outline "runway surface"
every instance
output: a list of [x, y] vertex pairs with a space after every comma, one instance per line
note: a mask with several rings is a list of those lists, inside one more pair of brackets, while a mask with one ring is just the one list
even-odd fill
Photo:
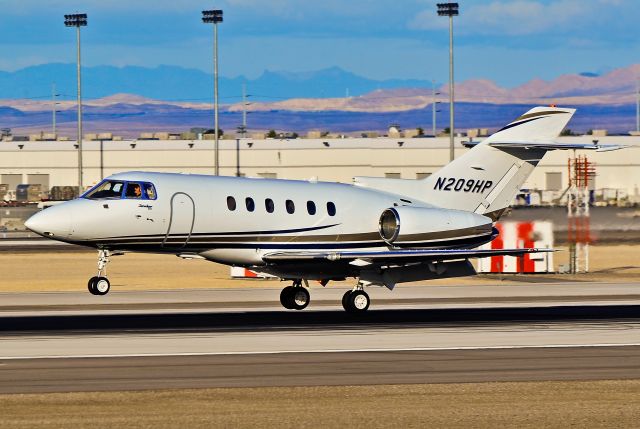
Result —
[[0, 385], [0, 393], [126, 390], [182, 388], [338, 385], [519, 381], [623, 379], [640, 378], [640, 347], [593, 348], [462, 350], [323, 353], [303, 353], [259, 355], [212, 355], [66, 359], [2, 361]]
[[[255, 287], [215, 289], [194, 289], [143, 291], [120, 291], [116, 285], [107, 296], [92, 296], [84, 288], [71, 292], [0, 293], [0, 316], [57, 315], [154, 314], [217, 312], [274, 311], [280, 312], [279, 295], [284, 283], [259, 281], [254, 282]], [[371, 310], [442, 308], [513, 308], [518, 307], [572, 305], [627, 305], [640, 304], [640, 283], [575, 282], [549, 281], [543, 277], [522, 276], [518, 284], [508, 283], [503, 285], [498, 279], [495, 285], [424, 285], [398, 286], [392, 291], [382, 288], [367, 288], [372, 300]], [[311, 284], [311, 304], [307, 310], [341, 310], [340, 300], [346, 288], [330, 286], [326, 288]]]
[[[119, 293], [102, 302], [80, 294], [0, 294], [0, 393], [80, 391], [171, 388], [473, 382], [486, 381], [580, 380], [640, 378], [640, 302], [637, 284], [547, 284], [541, 285], [400, 288], [392, 293], [382, 290], [368, 315], [355, 316], [344, 313], [333, 300], [341, 295], [341, 290], [313, 290], [326, 304], [301, 312], [277, 310], [267, 300], [277, 296], [277, 289]], [[106, 304], [122, 306], [116, 309], [99, 307]], [[204, 305], [195, 298], [207, 298]]]

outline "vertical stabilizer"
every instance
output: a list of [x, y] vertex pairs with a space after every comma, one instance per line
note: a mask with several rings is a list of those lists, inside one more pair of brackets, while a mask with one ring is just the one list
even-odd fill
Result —
[[[510, 205], [518, 191], [545, 154], [547, 149], [533, 146], [527, 147], [521, 143], [536, 143], [547, 142], [553, 145], [553, 139], [559, 135], [576, 110], [551, 107], [537, 107], [530, 110], [492, 135], [463, 155], [422, 181], [422, 200], [440, 207], [470, 211], [496, 218]], [[493, 143], [500, 143], [499, 147], [492, 146]], [[514, 147], [509, 147], [508, 143], [514, 143]]]

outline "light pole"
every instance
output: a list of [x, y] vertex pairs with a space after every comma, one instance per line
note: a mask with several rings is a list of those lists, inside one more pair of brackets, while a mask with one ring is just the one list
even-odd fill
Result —
[[77, 43], [77, 132], [78, 154], [78, 190], [80, 196], [83, 190], [83, 182], [82, 133], [82, 109], [81, 86], [81, 50], [80, 27], [87, 25], [87, 14], [70, 14], [68, 15], [64, 15], [64, 24], [68, 27], [76, 27]]
[[640, 134], [640, 77], [636, 82], [636, 132]]
[[242, 128], [243, 130], [242, 133], [244, 139], [245, 135], [247, 127], [247, 105], [250, 103], [247, 103], [246, 84], [247, 83], [243, 83], [242, 86], [242, 106], [243, 104], [242, 113]]
[[454, 73], [453, 50], [453, 16], [459, 16], [459, 7], [458, 3], [437, 3], [437, 11], [439, 16], [449, 16], [449, 94], [450, 104], [449, 108], [450, 118], [450, 160], [453, 160], [455, 156], [454, 149]]
[[60, 94], [56, 94], [56, 84], [52, 82], [52, 133], [57, 140], [56, 135], [57, 130], [56, 127], [57, 126], [56, 121], [57, 107], [60, 103], [57, 102], [57, 98]]
[[433, 137], [436, 137], [437, 128], [436, 125], [436, 113], [440, 111], [438, 110], [437, 109], [437, 104], [441, 102], [437, 101], [436, 100], [436, 95], [440, 95], [440, 93], [436, 92], [435, 83], [432, 79], [432, 131]]
[[215, 163], [215, 176], [219, 175], [219, 139], [218, 135], [219, 133], [218, 110], [218, 23], [223, 22], [223, 11], [218, 9], [214, 10], [208, 10], [202, 11], [202, 21], [207, 24], [209, 23], [213, 24], [214, 32], [214, 46], [213, 50], [214, 64], [214, 130], [215, 134], [214, 139]]
[[[247, 106], [251, 104], [247, 102], [246, 83], [242, 83], [242, 121], [241, 125], [237, 127], [238, 133], [242, 135], [242, 139], [246, 139], [247, 125]], [[240, 138], [236, 138], [236, 176], [239, 177], [241, 176], [240, 169]]]

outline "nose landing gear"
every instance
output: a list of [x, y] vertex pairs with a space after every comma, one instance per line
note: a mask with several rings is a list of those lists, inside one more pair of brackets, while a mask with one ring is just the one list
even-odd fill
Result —
[[[105, 295], [109, 292], [110, 288], [110, 283], [106, 276], [106, 266], [109, 261], [109, 255], [110, 255], [108, 250], [99, 250], [98, 261], [98, 275], [91, 278], [88, 282], [88, 288], [89, 292], [93, 295]], [[104, 271], [104, 276], [102, 275]]]
[[294, 280], [293, 285], [285, 287], [281, 292], [280, 299], [281, 304], [287, 309], [301, 310], [307, 307], [310, 302], [310, 294], [302, 285], [303, 281], [308, 288], [307, 280]]

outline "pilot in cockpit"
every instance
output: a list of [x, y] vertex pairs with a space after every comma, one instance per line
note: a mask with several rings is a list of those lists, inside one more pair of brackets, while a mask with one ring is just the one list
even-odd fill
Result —
[[137, 183], [129, 183], [127, 186], [126, 192], [126, 196], [127, 198], [131, 198], [138, 199], [142, 197], [142, 191], [140, 185]]

